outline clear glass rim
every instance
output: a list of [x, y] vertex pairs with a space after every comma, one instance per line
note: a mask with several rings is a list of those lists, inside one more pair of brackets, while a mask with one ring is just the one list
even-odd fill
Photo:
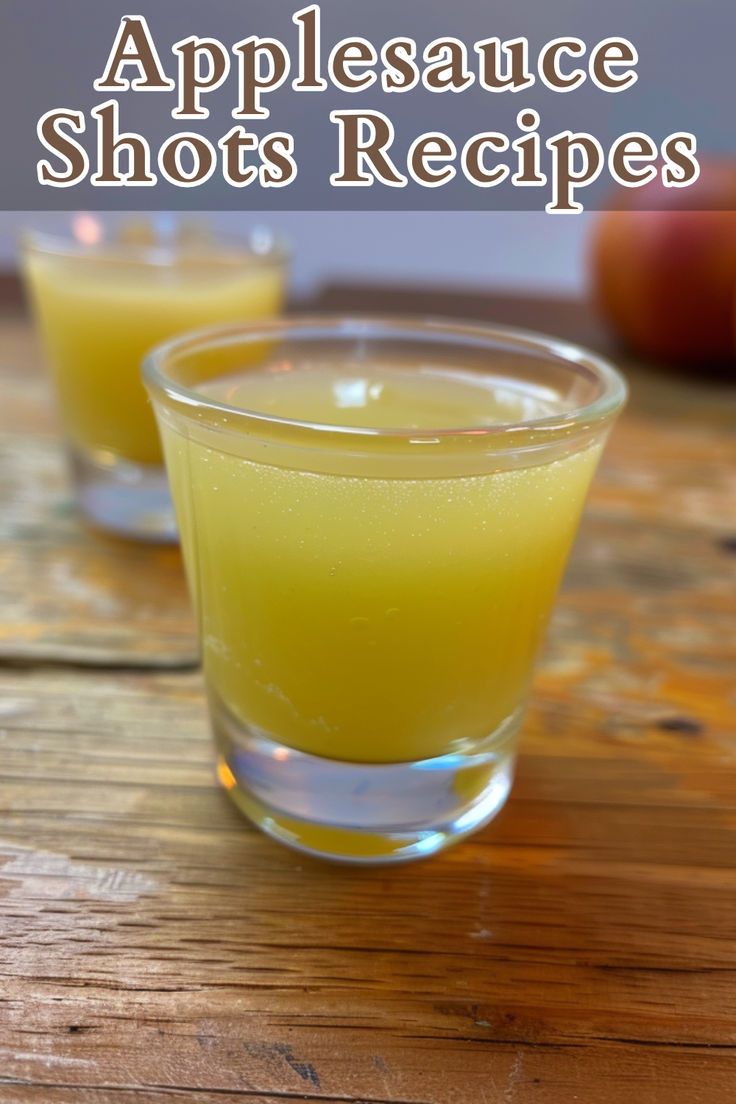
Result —
[[[72, 232], [53, 231], [30, 227], [21, 231], [17, 239], [22, 253], [40, 253], [50, 256], [67, 257], [83, 261], [103, 260], [107, 262], [162, 267], [175, 266], [187, 252], [187, 247], [173, 239], [167, 241], [165, 237], [152, 243], [120, 242], [104, 237], [98, 242], [89, 244], [75, 238]], [[291, 250], [287, 240], [262, 223], [245, 232], [225, 231], [209, 226], [210, 234], [204, 241], [205, 251], [210, 246], [215, 257], [220, 250], [231, 256], [235, 255], [255, 265], [284, 265], [290, 260]], [[193, 217], [192, 222], [207, 225], [207, 219]], [[187, 213], [182, 213], [182, 219], [186, 221]], [[99, 212], [90, 217], [99, 218]]]
[[[155, 347], [143, 358], [142, 376], [151, 395], [165, 405], [174, 405], [184, 417], [201, 417], [203, 412], [228, 416], [222, 426], [259, 436], [297, 435], [302, 443], [328, 445], [327, 437], [359, 440], [362, 447], [370, 448], [371, 442], [436, 443], [461, 438], [484, 449], [507, 449], [518, 444], [537, 445], [561, 437], [592, 430], [613, 419], [627, 401], [628, 389], [622, 374], [606, 359], [574, 343], [548, 335], [510, 327], [430, 317], [324, 314], [304, 314], [266, 321], [209, 327], [182, 334]], [[241, 408], [209, 397], [172, 379], [165, 370], [171, 358], [215, 347], [256, 344], [280, 338], [301, 339], [389, 339], [393, 338], [437, 339], [477, 348], [487, 345], [491, 352], [505, 345], [508, 350], [535, 355], [592, 375], [599, 386], [599, 394], [591, 401], [553, 415], [511, 423], [430, 428], [378, 428], [299, 420]]]

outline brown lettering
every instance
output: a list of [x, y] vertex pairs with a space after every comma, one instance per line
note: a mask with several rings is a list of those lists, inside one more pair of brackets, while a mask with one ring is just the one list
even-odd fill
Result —
[[[130, 87], [135, 90], [161, 90], [174, 88], [174, 83], [163, 72], [159, 58], [145, 18], [141, 16], [124, 16], [121, 20], [116, 38], [110, 53], [103, 76], [94, 82], [94, 88], [99, 91], [109, 91], [124, 90]], [[130, 82], [126, 79], [121, 79], [119, 75], [121, 68], [131, 64], [137, 66], [140, 75]]]
[[[143, 186], [151, 186], [156, 184], [157, 178], [150, 170], [150, 149], [147, 141], [141, 135], [134, 133], [121, 133], [119, 129], [119, 108], [116, 100], [110, 100], [91, 110], [91, 115], [97, 119], [97, 171], [91, 178], [91, 183], [99, 185], [118, 186], [126, 184], [135, 184]], [[122, 152], [127, 152], [129, 164], [128, 172], [124, 173], [119, 170], [119, 161]]]
[[375, 72], [365, 72], [358, 76], [352, 71], [354, 66], [364, 67], [377, 64], [377, 56], [375, 50], [371, 44], [363, 39], [345, 40], [337, 45], [330, 56], [328, 68], [333, 82], [343, 89], [349, 91], [355, 91], [369, 87], [376, 79]]

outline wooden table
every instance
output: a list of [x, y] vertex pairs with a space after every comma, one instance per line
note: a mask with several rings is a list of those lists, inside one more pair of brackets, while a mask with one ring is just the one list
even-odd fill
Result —
[[[21, 315], [7, 308], [0, 327], [2, 375], [0, 719], [0, 1101], [4, 1104], [106, 1104], [328, 1101], [381, 1104], [723, 1104], [736, 1097], [736, 621], [735, 398], [730, 388], [642, 368], [631, 370], [632, 402], [613, 439], [597, 482], [539, 672], [513, 797], [497, 821], [470, 841], [431, 861], [392, 869], [356, 870], [325, 866], [284, 850], [247, 826], [214, 784], [203, 697], [177, 555], [94, 537], [80, 530], [68, 506], [56, 435], [33, 341]], [[414, 297], [351, 289], [326, 293], [327, 306], [380, 305], [492, 317], [602, 343], [583, 307], [560, 302], [461, 296]]]

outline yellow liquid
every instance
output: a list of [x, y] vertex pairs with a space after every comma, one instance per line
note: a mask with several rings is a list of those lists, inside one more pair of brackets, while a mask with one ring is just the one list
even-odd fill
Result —
[[115, 258], [73, 259], [36, 253], [27, 258], [27, 274], [54, 375], [65, 429], [73, 444], [85, 452], [103, 451], [133, 462], [155, 465], [163, 460], [152, 408], [140, 378], [142, 358], [154, 345], [181, 332], [214, 324], [271, 317], [281, 309], [284, 281], [278, 266], [255, 266], [233, 252], [231, 258], [194, 256], [163, 265], [131, 263]]
[[[172, 420], [162, 418], [164, 444], [188, 568], [201, 625], [205, 671], [209, 685], [237, 718], [284, 744], [320, 756], [367, 763], [413, 761], [468, 747], [491, 733], [524, 702], [534, 656], [544, 630], [600, 448], [597, 444], [552, 462], [470, 476], [402, 478], [401, 457], [392, 460], [391, 478], [340, 474], [339, 452], [328, 470], [306, 470], [255, 461], [253, 447], [245, 457], [231, 434], [186, 439]], [[555, 406], [545, 393], [429, 368], [392, 368], [375, 364], [344, 372], [330, 365], [280, 373], [257, 370], [200, 387], [202, 393], [240, 407], [309, 420], [376, 427], [479, 426], [550, 414]]]

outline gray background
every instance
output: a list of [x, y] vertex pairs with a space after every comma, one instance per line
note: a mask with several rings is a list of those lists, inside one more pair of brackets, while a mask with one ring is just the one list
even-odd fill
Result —
[[[297, 35], [290, 16], [304, 4], [296, 0], [35, 0], [2, 0], [2, 33], [0, 37], [0, 131], [5, 148], [0, 184], [0, 209], [103, 207], [285, 209], [542, 209], [549, 197], [547, 189], [476, 188], [462, 178], [443, 188], [330, 188], [328, 175], [337, 168], [337, 129], [329, 120], [330, 109], [372, 107], [386, 110], [396, 125], [398, 150], [403, 150], [425, 129], [450, 132], [458, 145], [478, 130], [495, 129], [517, 136], [516, 112], [530, 105], [541, 112], [543, 137], [565, 128], [592, 131], [606, 147], [622, 132], [639, 128], [659, 141], [675, 129], [695, 132], [702, 152], [727, 152], [735, 149], [736, 66], [732, 58], [736, 36], [736, 6], [732, 0], [510, 0], [484, 3], [478, 0], [322, 0], [324, 51], [343, 36], [364, 35], [378, 46], [395, 35], [412, 35], [421, 47], [433, 38], [451, 34], [469, 43], [495, 34], [503, 39], [525, 34], [536, 51], [549, 39], [565, 34], [577, 35], [590, 45], [611, 34], [628, 36], [639, 50], [639, 82], [629, 91], [611, 96], [590, 84], [563, 96], [536, 84], [522, 93], [493, 95], [475, 85], [461, 94], [433, 94], [421, 88], [388, 97], [375, 87], [354, 96], [331, 89], [321, 94], [294, 93], [288, 83], [268, 97], [272, 118], [247, 126], [261, 133], [282, 128], [295, 134], [299, 176], [289, 187], [265, 192], [256, 186], [236, 191], [217, 173], [202, 187], [182, 190], [164, 182], [154, 189], [73, 187], [69, 189], [43, 188], [36, 180], [36, 161], [44, 154], [36, 138], [36, 121], [51, 106], [87, 110], [108, 96], [92, 90], [92, 81], [101, 74], [122, 14], [146, 15], [166, 70], [175, 76], [170, 48], [176, 40], [191, 34], [216, 36], [228, 47], [250, 33], [277, 37], [294, 50]], [[144, 133], [154, 148], [175, 131], [196, 128], [214, 141], [234, 124], [229, 114], [236, 96], [233, 71], [225, 86], [207, 97], [211, 119], [194, 124], [170, 119], [175, 93], [121, 93], [121, 126]], [[587, 190], [586, 207], [605, 204], [606, 182]]]
[[[588, 213], [570, 218], [557, 218], [537, 212], [262, 212], [207, 212], [207, 218], [223, 229], [237, 232], [264, 223], [286, 237], [292, 248], [291, 288], [296, 295], [308, 295], [324, 283], [345, 280], [410, 282], [425, 285], [461, 285], [471, 288], [505, 288], [579, 295], [585, 287], [585, 259], [589, 230], [596, 216]], [[69, 217], [32, 211], [0, 214], [0, 269], [15, 266], [17, 237], [25, 226], [55, 229]]]

